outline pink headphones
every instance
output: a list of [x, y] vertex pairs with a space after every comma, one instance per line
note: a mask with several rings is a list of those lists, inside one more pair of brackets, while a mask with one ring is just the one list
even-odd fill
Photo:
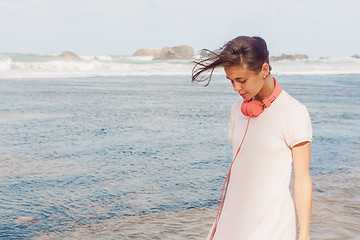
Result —
[[241, 108], [242, 113], [246, 116], [254, 117], [258, 117], [264, 110], [265, 108], [269, 107], [272, 102], [279, 96], [282, 91], [282, 89], [280, 85], [275, 78], [273, 78], [275, 84], [274, 89], [272, 93], [269, 97], [262, 100], [263, 101], [255, 100], [243, 101]]

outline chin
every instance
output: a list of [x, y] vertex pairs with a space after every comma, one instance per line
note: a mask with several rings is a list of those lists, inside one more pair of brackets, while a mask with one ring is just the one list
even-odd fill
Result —
[[246, 96], [242, 96], [240, 95], [243, 99], [244, 101], [248, 101], [252, 99], [253, 98], [250, 98]]

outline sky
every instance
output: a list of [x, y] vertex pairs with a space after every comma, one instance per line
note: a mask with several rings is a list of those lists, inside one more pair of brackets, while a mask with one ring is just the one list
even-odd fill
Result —
[[277, 56], [283, 53], [290, 54], [306, 54], [312, 57], [339, 57], [360, 54], [360, 1], [356, 0], [272, 0], [223, 0], [219, 1], [209, 0], [0, 0], [0, 52], [50, 54], [58, 54], [64, 51], [72, 51], [78, 54], [99, 55], [131, 55], [140, 48], [160, 48], [164, 46], [188, 45], [194, 48], [195, 52], [205, 48], [214, 50], [220, 47], [225, 43], [239, 35], [260, 36], [266, 40], [271, 55]]

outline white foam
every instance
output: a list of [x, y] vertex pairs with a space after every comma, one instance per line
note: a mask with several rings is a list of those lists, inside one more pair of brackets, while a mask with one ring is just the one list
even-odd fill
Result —
[[87, 61], [92, 61], [96, 60], [101, 61], [105, 61], [109, 62], [114, 60], [113, 59], [111, 56], [105, 55], [94, 56], [90, 55], [80, 55], [79, 57], [84, 60]]
[[[193, 65], [190, 60], [182, 60], [154, 61], [152, 56], [141, 57], [125, 56], [80, 56], [84, 61], [78, 61], [60, 58], [56, 56], [44, 55], [31, 56], [31, 58], [23, 58], [18, 54], [15, 56], [0, 55], [0, 78], [58, 78], [77, 77], [100, 76], [131, 76], [174, 75], [186, 75], [190, 77]], [[278, 62], [272, 62], [273, 72], [275, 74], [360, 74], [360, 60], [348, 57], [342, 58], [314, 59], [291, 61], [287, 60]], [[219, 70], [214, 72], [215, 75], [224, 75], [223, 71]]]
[[124, 57], [124, 59], [132, 60], [141, 61], [152, 61], [154, 58], [154, 56], [131, 56], [127, 57]]
[[95, 56], [80, 55], [79, 57], [84, 60], [86, 61], [90, 61], [95, 59]]
[[96, 56], [95, 58], [102, 61], [113, 61], [113, 58], [110, 56], [104, 55], [102, 56]]
[[273, 70], [272, 72], [276, 74], [300, 74], [309, 75], [332, 74], [360, 74], [360, 60], [349, 57], [345, 57], [341, 58], [333, 58], [319, 59], [317, 58], [304, 60], [290, 61], [289, 60], [278, 62], [271, 63]]
[[7, 56], [1, 56], [0, 54], [0, 71], [7, 70], [11, 69], [11, 65], [12, 61], [11, 58], [10, 58]]

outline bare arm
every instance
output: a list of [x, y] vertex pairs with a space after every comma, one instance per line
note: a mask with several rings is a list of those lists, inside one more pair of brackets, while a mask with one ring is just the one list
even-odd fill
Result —
[[310, 239], [309, 230], [311, 213], [312, 201], [312, 184], [309, 170], [310, 160], [310, 142], [304, 142], [297, 145], [292, 148], [293, 163], [294, 169], [294, 187], [296, 207], [298, 216], [299, 228], [299, 240], [306, 240]]

